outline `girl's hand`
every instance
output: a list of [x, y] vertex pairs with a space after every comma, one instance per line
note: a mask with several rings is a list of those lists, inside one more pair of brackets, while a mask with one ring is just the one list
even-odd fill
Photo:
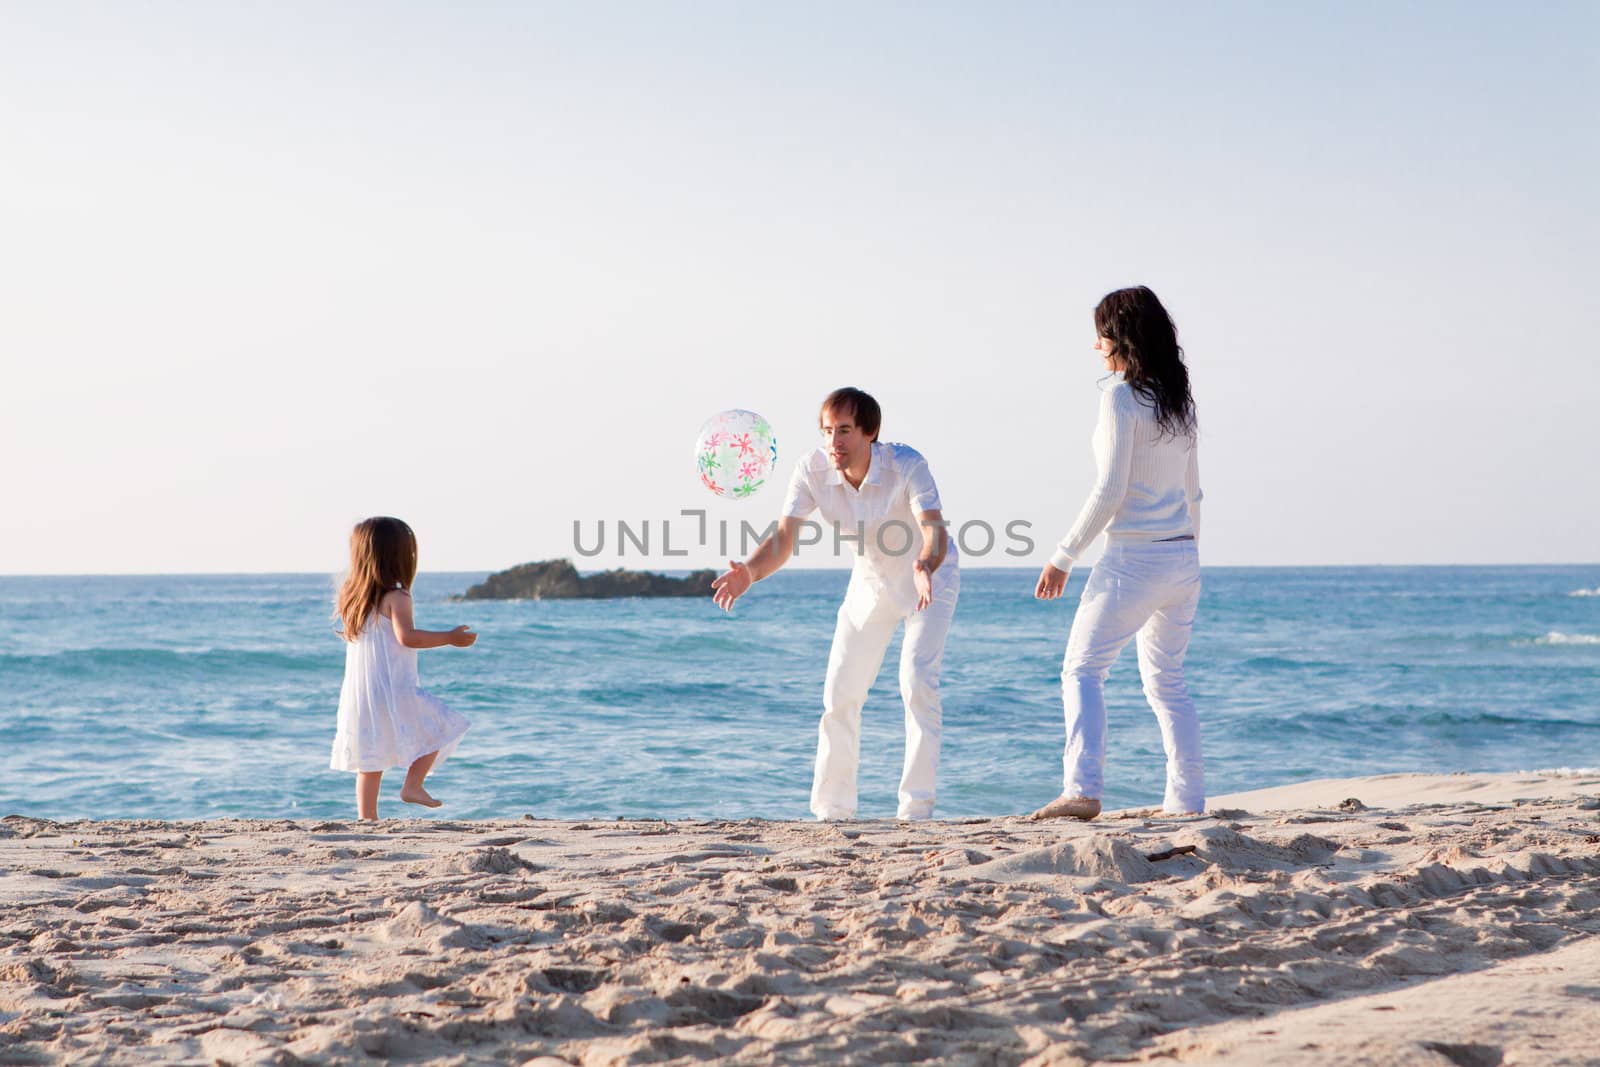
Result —
[[474, 644], [478, 635], [466, 625], [461, 625], [451, 630], [448, 635], [448, 642], [456, 647], [466, 648]]
[[1041, 572], [1034, 594], [1037, 600], [1050, 600], [1058, 598], [1063, 594], [1068, 577], [1068, 572], [1057, 568], [1050, 563], [1046, 563]]

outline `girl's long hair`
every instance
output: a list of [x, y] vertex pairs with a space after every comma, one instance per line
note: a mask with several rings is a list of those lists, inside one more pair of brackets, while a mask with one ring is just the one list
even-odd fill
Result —
[[417, 568], [417, 545], [413, 531], [406, 523], [396, 518], [380, 516], [366, 519], [354, 526], [350, 542], [351, 558], [349, 571], [337, 595], [336, 612], [343, 625], [342, 637], [353, 642], [385, 593], [398, 587], [410, 590]]
[[1156, 294], [1145, 285], [1117, 290], [1106, 295], [1094, 309], [1094, 322], [1098, 334], [1112, 342], [1112, 353], [1124, 363], [1124, 378], [1135, 392], [1153, 405], [1158, 426], [1165, 435], [1190, 436], [1197, 431], [1197, 417], [1182, 347], [1178, 343], [1175, 326]]

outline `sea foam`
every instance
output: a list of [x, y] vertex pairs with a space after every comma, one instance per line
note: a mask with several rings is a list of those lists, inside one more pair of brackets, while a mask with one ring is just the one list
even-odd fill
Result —
[[1551, 631], [1542, 637], [1535, 639], [1534, 643], [1542, 645], [1600, 645], [1600, 635], [1586, 634], [1570, 634], [1557, 631]]

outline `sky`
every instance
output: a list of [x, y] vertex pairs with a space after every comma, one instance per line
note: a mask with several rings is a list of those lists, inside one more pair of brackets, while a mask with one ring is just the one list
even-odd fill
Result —
[[[618, 3], [51, 3], [0, 6], [0, 574], [338, 571], [353, 521], [398, 514], [417, 530], [424, 570], [487, 570], [574, 553], [606, 521], [609, 549], [583, 568], [718, 564], [718, 545], [694, 545], [695, 522], [766, 525], [781, 505], [781, 484], [742, 502], [714, 498], [697, 482], [692, 444], [703, 420], [728, 407], [759, 411], [775, 425], [782, 468], [817, 443], [817, 401], [841, 384], [868, 389], [884, 407], [883, 439], [909, 442], [928, 458], [952, 523], [1028, 523], [1032, 554], [967, 553], [966, 566], [1042, 564], [1090, 490], [1098, 378], [1091, 310], [1103, 293], [1133, 283], [1154, 287], [1178, 322], [1200, 415], [1207, 565], [1530, 563], [1600, 561], [1594, 406], [1599, 390], [1600, 5], [1443, 3], [1261, 4]], [[616, 520], [655, 527], [651, 555], [616, 554]], [[660, 527], [671, 522], [689, 556], [663, 556]]]

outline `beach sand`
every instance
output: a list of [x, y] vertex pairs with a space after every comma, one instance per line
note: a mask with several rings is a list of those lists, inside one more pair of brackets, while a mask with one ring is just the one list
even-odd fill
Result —
[[1073, 1064], [1106, 1060], [1233, 1064], [1596, 1064], [1600, 1057], [1600, 775], [1392, 776], [1306, 784], [1214, 799], [1204, 818], [1119, 811], [1087, 825], [1002, 818], [921, 824], [504, 820], [492, 822], [52, 822], [13, 816], [0, 821], [0, 1063], [355, 1063], [380, 1058], [455, 1063], [610, 1064], [655, 1062]]

